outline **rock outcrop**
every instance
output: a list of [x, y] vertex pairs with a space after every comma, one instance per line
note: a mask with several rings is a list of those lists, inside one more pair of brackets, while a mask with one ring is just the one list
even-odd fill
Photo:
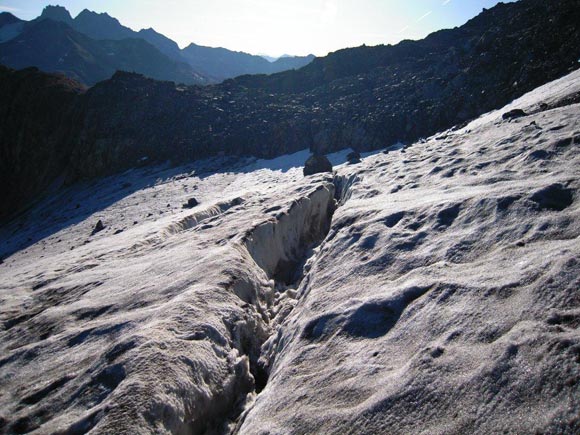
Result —
[[314, 154], [309, 157], [305, 163], [303, 171], [304, 176], [315, 175], [313, 174], [323, 173], [327, 172], [332, 173], [333, 168], [331, 163], [326, 156], [322, 155], [318, 155]]
[[0, 199], [0, 217], [18, 209], [47, 188], [66, 172], [71, 154], [80, 134], [82, 112], [79, 105], [84, 88], [77, 83], [62, 76], [44, 74], [33, 68], [15, 72], [0, 66]]
[[353, 151], [347, 155], [347, 160], [349, 163], [350, 164], [356, 164], [361, 162], [361, 156], [359, 152], [355, 151]]

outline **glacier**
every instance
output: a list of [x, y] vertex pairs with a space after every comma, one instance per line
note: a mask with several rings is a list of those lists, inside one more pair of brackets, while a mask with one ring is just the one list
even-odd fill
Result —
[[[415, 143], [363, 155], [362, 164], [344, 164], [348, 149], [331, 157], [336, 173], [304, 177], [300, 165], [307, 151], [271, 161], [217, 158], [175, 168], [165, 165], [135, 169], [115, 176], [58, 189], [0, 229], [0, 431], [8, 433], [229, 434], [359, 433], [363, 434], [576, 433], [580, 432], [580, 204], [578, 200], [580, 165], [580, 72], [574, 72], [474, 121]], [[501, 115], [515, 108], [524, 110], [527, 116], [505, 121]], [[191, 209], [182, 207], [192, 197], [200, 203]], [[99, 219], [105, 230], [90, 235]]]

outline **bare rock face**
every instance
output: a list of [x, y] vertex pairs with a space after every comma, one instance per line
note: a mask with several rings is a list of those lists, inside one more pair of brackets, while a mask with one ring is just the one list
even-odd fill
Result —
[[333, 168], [331, 163], [326, 156], [313, 154], [306, 162], [303, 170], [304, 176], [315, 175], [313, 174], [328, 172], [332, 173]]
[[65, 77], [45, 74], [34, 68], [25, 69], [17, 72], [0, 66], [0, 199], [0, 218], [18, 209], [45, 189], [64, 171], [68, 164], [71, 152], [80, 129], [80, 96], [84, 90], [81, 85]]
[[49, 19], [55, 21], [59, 21], [71, 25], [73, 24], [73, 19], [67, 9], [61, 6], [51, 6], [49, 5], [44, 8], [39, 20]]

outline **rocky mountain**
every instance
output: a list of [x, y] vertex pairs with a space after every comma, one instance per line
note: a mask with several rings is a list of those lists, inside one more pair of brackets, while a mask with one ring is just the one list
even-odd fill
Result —
[[18, 206], [55, 182], [59, 177], [63, 178], [63, 170], [67, 166], [78, 136], [82, 113], [77, 110], [78, 97], [85, 90], [79, 84], [65, 77], [45, 74], [35, 69], [22, 70], [16, 73], [0, 66], [0, 179], [2, 203]]
[[272, 68], [270, 73], [274, 73], [286, 71], [291, 70], [296, 70], [301, 68], [311, 63], [315, 59], [315, 55], [301, 56], [293, 56], [285, 55], [272, 62], [271, 63]]
[[124, 26], [116, 19], [105, 13], [98, 14], [84, 9], [73, 21], [73, 26], [77, 31], [97, 40], [109, 39], [118, 40], [129, 38], [144, 39], [166, 55], [177, 61], [186, 62], [202, 74], [216, 81], [222, 81], [226, 79], [246, 74], [269, 74], [294, 69], [298, 69], [308, 64], [314, 59], [313, 55], [301, 57], [286, 56], [273, 63], [264, 62], [262, 57], [241, 52], [237, 52], [223, 48], [205, 47], [193, 43], [181, 51], [175, 42], [151, 28], [136, 32]]
[[274, 57], [266, 54], [257, 54], [270, 62], [273, 62], [279, 59], [278, 57]]
[[163, 53], [171, 58], [181, 62], [187, 61], [184, 56], [182, 52], [176, 42], [157, 32], [151, 28], [146, 29], [141, 29], [135, 37], [143, 39], [148, 42], [159, 50]]
[[70, 26], [73, 26], [74, 21], [70, 13], [65, 7], [59, 6], [47, 5], [43, 10], [41, 14], [37, 19], [38, 21], [47, 19], [59, 22], [62, 22]]
[[309, 64], [315, 57], [312, 55], [301, 57], [287, 57], [271, 62], [261, 56], [248, 54], [248, 53], [232, 51], [224, 48], [218, 48], [206, 47], [194, 44], [191, 44], [182, 50], [182, 55], [192, 67], [200, 71], [207, 76], [216, 78], [218, 81], [243, 75], [260, 74], [271, 74], [284, 71], [302, 68], [304, 66]]
[[[499, 4], [458, 28], [438, 32], [421, 41], [405, 41], [395, 46], [362, 47], [340, 51], [314, 61], [303, 69], [266, 76], [242, 76], [211, 87], [181, 87], [168, 82], [158, 82], [135, 74], [119, 73], [78, 96], [80, 120], [74, 148], [65, 169], [69, 180], [112, 173], [130, 168], [144, 161], [188, 161], [219, 154], [270, 157], [293, 152], [309, 147], [321, 153], [352, 147], [359, 151], [384, 148], [400, 141], [408, 143], [465, 122], [495, 108], [501, 107], [529, 90], [578, 68], [578, 47], [580, 43], [580, 0], [558, 0], [547, 3], [537, 0], [523, 0], [514, 3]], [[12, 204], [3, 210], [4, 215], [17, 208], [19, 204]], [[20, 183], [26, 183], [26, 178], [18, 178]]]
[[170, 39], [150, 28], [141, 30], [136, 32], [129, 28], [124, 26], [115, 18], [110, 16], [106, 13], [97, 13], [84, 9], [73, 21], [72, 27], [79, 32], [84, 34], [96, 40], [120, 40], [132, 38], [145, 40], [155, 47], [162, 53], [174, 60], [180, 62], [185, 61], [177, 44]]
[[7, 434], [336, 434], [523, 434], [580, 434], [580, 135], [580, 71], [575, 71], [459, 128], [442, 131], [407, 146], [363, 156], [359, 163], [343, 164], [347, 151], [329, 156], [336, 173], [304, 177], [294, 155], [270, 160], [215, 158], [181, 166], [153, 165], [59, 189], [0, 229], [0, 432]]
[[[124, 41], [125, 45], [132, 44], [124, 40], [131, 39], [144, 40], [173, 61], [165, 67], [169, 69], [176, 63], [180, 65], [180, 69], [184, 70], [183, 63], [187, 63], [191, 68], [185, 81], [183, 78], [176, 80], [176, 75], [170, 73], [161, 77], [157, 75], [151, 75], [146, 71], [136, 66], [130, 69], [153, 78], [178, 81], [188, 84], [205, 84], [211, 82], [218, 82], [244, 74], [269, 74], [302, 67], [311, 62], [315, 56], [295, 57], [288, 57], [272, 63], [265, 61], [262, 57], [220, 48], [204, 47], [193, 44], [183, 50], [172, 40], [150, 28], [136, 31], [124, 26], [115, 18], [105, 13], [97, 13], [84, 9], [74, 20], [66, 8], [59, 6], [47, 6], [38, 18], [28, 23], [19, 20], [11, 14], [4, 15], [0, 23], [0, 42], [5, 42], [23, 34], [27, 30], [44, 20], [50, 20], [66, 24], [77, 32], [104, 45], [108, 45], [103, 41]], [[37, 59], [38, 51], [43, 51], [43, 47], [24, 45], [13, 40], [14, 47], [20, 47], [20, 56], [29, 60], [27, 66], [36, 66], [48, 72], [57, 71], [69, 74], [68, 70], [61, 70], [53, 68], [46, 68], [40, 65], [46, 65], [46, 59]], [[150, 67], [159, 62], [159, 54], [154, 54], [152, 59], [141, 59], [141, 63], [148, 63]], [[3, 64], [16, 68], [22, 67], [19, 62], [12, 63], [12, 58], [7, 57]], [[83, 75], [75, 72], [69, 76], [81, 80]], [[11, 26], [2, 31], [2, 25], [4, 21]], [[53, 58], [53, 63], [59, 62], [60, 57]], [[84, 82], [90, 86], [95, 82]], [[128, 69], [120, 66], [116, 69]], [[18, 25], [12, 20], [18, 20]], [[58, 38], [58, 34], [51, 37]]]
[[172, 60], [142, 39], [104, 40], [98, 41], [78, 32], [63, 22], [50, 19], [42, 19], [27, 24], [23, 32], [13, 39], [0, 44], [0, 63], [17, 69], [34, 66], [48, 72], [59, 72], [90, 86], [100, 81], [108, 79], [118, 70], [136, 71], [149, 77], [165, 80], [171, 80], [178, 83], [199, 84], [208, 82], [203, 76], [193, 71], [189, 65]]
[[4, 12], [0, 13], [0, 28], [4, 27], [4, 26], [21, 22], [22, 20], [19, 19], [12, 14], [8, 12]]
[[14, 38], [20, 34], [24, 30], [25, 22], [19, 19], [10, 13], [4, 12], [0, 14], [0, 43], [1, 43]]
[[96, 13], [85, 9], [73, 20], [73, 26], [77, 31], [97, 40], [109, 39], [116, 40], [131, 38], [135, 38], [136, 32], [122, 25], [117, 19], [110, 16], [106, 13]]

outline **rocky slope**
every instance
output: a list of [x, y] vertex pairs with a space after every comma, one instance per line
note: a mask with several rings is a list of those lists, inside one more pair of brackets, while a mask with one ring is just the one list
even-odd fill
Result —
[[[178, 168], [151, 166], [60, 190], [0, 230], [0, 321], [0, 431], [5, 433], [184, 434], [422, 433], [427, 434], [551, 433], [574, 434], [580, 432], [580, 268], [580, 179], [580, 103], [580, 72], [575, 72], [459, 129], [444, 131], [404, 148], [364, 156], [360, 164], [335, 166], [337, 173], [304, 177], [290, 155], [273, 161], [209, 160]], [[529, 115], [511, 118], [514, 108]], [[198, 206], [183, 208], [194, 198]]]
[[577, 68], [580, 40], [580, 0], [556, 0], [548, 3], [538, 0], [522, 0], [515, 3], [497, 5], [459, 28], [438, 32], [421, 41], [405, 41], [395, 46], [362, 47], [340, 51], [315, 61], [302, 69], [266, 76], [243, 76], [211, 87], [184, 87], [146, 79], [138, 75], [121, 73], [94, 87], [81, 97], [83, 115], [79, 134], [67, 169], [71, 179], [110, 173], [134, 167], [138, 162], [171, 160], [177, 162], [219, 154], [271, 157], [309, 147], [323, 153], [351, 146], [359, 151], [383, 148], [399, 141], [409, 142], [464, 122], [484, 112], [501, 106], [535, 87]]
[[75, 144], [75, 139], [79, 134], [81, 115], [78, 110], [78, 97], [85, 90], [77, 83], [64, 77], [46, 75], [34, 69], [23, 70], [16, 74], [12, 71], [0, 66], [0, 183], [1, 211], [15, 210], [63, 176]]

